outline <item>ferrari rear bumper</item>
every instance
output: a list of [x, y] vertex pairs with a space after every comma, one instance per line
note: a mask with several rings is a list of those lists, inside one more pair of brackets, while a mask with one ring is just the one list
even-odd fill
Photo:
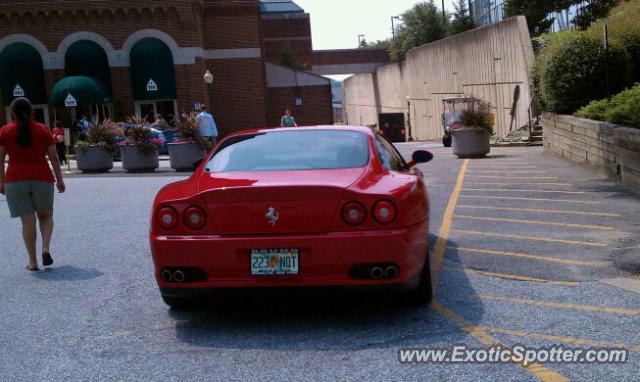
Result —
[[[233, 237], [221, 236], [151, 236], [150, 241], [155, 267], [156, 279], [163, 295], [176, 297], [200, 293], [216, 288], [259, 287], [334, 286], [390, 286], [413, 285], [419, 277], [426, 258], [428, 243], [428, 225], [426, 221], [414, 226], [400, 229], [334, 233], [311, 235], [293, 235]], [[299, 254], [299, 273], [295, 275], [263, 276], [251, 275], [251, 252], [255, 249], [296, 249]], [[397, 277], [378, 279], [355, 278], [351, 271], [354, 266], [377, 263], [394, 264], [400, 269]], [[164, 281], [160, 274], [164, 269], [200, 269], [204, 276], [199, 281], [179, 283]]]

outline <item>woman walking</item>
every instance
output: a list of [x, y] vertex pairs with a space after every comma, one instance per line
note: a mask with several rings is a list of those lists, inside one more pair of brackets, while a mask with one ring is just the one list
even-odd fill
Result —
[[[42, 262], [45, 267], [54, 263], [50, 253], [50, 245], [53, 229], [54, 178], [47, 162], [47, 155], [54, 170], [58, 191], [63, 194], [65, 187], [54, 139], [49, 129], [32, 119], [32, 104], [25, 98], [17, 98], [11, 105], [14, 121], [0, 129], [0, 194], [5, 194], [11, 217], [22, 219], [23, 237], [29, 258], [28, 271], [39, 271], [36, 253], [36, 222], [38, 222], [42, 238]], [[8, 154], [9, 164], [5, 175], [5, 159]]]
[[54, 128], [52, 131], [53, 137], [56, 145], [58, 158], [62, 165], [66, 164], [66, 154], [65, 137], [65, 133], [63, 125], [61, 121], [54, 121]]

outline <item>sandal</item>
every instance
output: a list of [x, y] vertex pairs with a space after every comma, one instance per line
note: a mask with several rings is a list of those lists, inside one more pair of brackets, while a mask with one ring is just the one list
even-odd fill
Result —
[[43, 266], [47, 267], [48, 266], [52, 265], [54, 261], [53, 260], [50, 253], [49, 252], [45, 252], [42, 254], [42, 258]]
[[37, 267], [37, 266], [33, 268], [32, 268], [28, 266], [27, 265], [26, 270], [33, 272], [41, 270]]

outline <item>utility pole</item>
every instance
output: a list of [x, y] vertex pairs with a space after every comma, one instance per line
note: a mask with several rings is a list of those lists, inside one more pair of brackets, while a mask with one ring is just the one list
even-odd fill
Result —
[[361, 43], [362, 45], [362, 39], [366, 36], [363, 34], [358, 34], [358, 48], [361, 48], [362, 47]]
[[443, 27], [446, 27], [447, 22], [445, 6], [445, 0], [442, 0], [442, 5], [443, 23]]

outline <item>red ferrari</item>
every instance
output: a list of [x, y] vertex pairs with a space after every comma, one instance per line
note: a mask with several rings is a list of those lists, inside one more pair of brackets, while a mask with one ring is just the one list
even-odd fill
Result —
[[425, 151], [416, 151], [408, 164], [389, 141], [367, 128], [355, 127], [309, 127], [244, 131], [229, 136], [220, 142], [189, 179], [166, 185], [155, 198], [151, 223], [150, 240], [157, 281], [164, 301], [175, 308], [185, 306], [198, 296], [216, 288], [243, 287], [308, 286], [403, 286], [409, 295], [421, 301], [429, 301], [432, 297], [428, 251], [429, 223], [429, 200], [422, 173], [414, 165], [432, 160], [433, 155]]

